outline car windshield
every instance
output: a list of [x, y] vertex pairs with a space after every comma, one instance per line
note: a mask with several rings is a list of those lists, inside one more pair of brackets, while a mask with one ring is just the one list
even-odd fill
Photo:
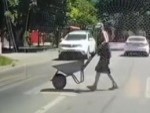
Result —
[[84, 34], [69, 34], [66, 38], [66, 40], [85, 40], [86, 39], [86, 35]]

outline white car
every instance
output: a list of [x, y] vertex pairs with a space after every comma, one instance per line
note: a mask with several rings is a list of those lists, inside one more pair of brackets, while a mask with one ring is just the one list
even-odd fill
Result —
[[125, 55], [127, 55], [131, 53], [134, 54], [132, 53], [138, 54], [136, 53], [141, 53], [142, 55], [149, 56], [149, 50], [150, 52], [149, 44], [146, 38], [147, 37], [141, 36], [129, 36], [126, 42], [124, 50]]
[[67, 34], [64, 39], [60, 42], [59, 47], [59, 59], [70, 57], [77, 57], [84, 56], [84, 59], [85, 57], [88, 58], [92, 55], [95, 54], [96, 50], [96, 42], [92, 35], [89, 31], [85, 31], [79, 30], [78, 31], [74, 31]]

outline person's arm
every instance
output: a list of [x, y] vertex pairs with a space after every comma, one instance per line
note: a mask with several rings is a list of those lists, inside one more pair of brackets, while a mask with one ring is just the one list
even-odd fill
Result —
[[102, 45], [104, 43], [108, 43], [109, 42], [109, 38], [108, 34], [104, 29], [102, 32], [104, 38], [104, 42], [103, 40]]

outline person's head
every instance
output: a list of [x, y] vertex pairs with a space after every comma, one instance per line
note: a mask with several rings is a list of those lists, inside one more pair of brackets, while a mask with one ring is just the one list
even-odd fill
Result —
[[100, 25], [100, 30], [104, 30], [104, 24], [102, 22]]

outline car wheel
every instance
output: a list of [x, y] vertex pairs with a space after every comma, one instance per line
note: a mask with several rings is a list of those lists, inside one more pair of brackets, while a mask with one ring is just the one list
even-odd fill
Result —
[[61, 54], [60, 56], [59, 54], [59, 60], [64, 60], [65, 56]]
[[92, 58], [95, 54], [95, 52], [92, 52], [91, 54]]
[[143, 54], [147, 57], [149, 56], [149, 53], [147, 53]]
[[129, 55], [127, 51], [126, 53], [125, 51], [124, 56], [128, 56]]
[[96, 53], [96, 48], [95, 46], [95, 52], [94, 50], [91, 54], [92, 58]]
[[60, 60], [62, 60], [62, 55], [59, 55], [58, 58]]

